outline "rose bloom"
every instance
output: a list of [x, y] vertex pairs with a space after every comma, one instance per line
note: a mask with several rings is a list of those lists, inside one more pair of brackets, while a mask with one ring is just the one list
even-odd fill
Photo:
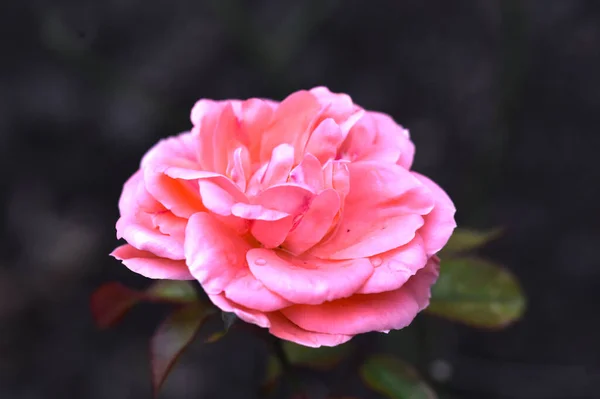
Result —
[[268, 329], [275, 336], [307, 346], [334, 346], [350, 340], [354, 335], [372, 331], [386, 332], [407, 326], [429, 302], [430, 290], [439, 273], [439, 260], [435, 255], [446, 243], [456, 225], [454, 219], [455, 207], [445, 192], [433, 181], [410, 170], [415, 149], [407, 131], [385, 114], [367, 111], [353, 103], [349, 95], [333, 93], [324, 87], [295, 92], [279, 103], [260, 99], [215, 101], [202, 98], [191, 110], [192, 130], [158, 142], [142, 159], [140, 169], [125, 183], [119, 203], [120, 217], [116, 225], [118, 237], [128, 241], [111, 254], [133, 271], [152, 279], [197, 280], [217, 308], [234, 313], [243, 320]]

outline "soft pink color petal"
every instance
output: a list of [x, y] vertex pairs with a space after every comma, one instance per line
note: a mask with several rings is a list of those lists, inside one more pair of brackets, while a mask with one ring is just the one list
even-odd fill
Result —
[[226, 298], [247, 308], [264, 312], [269, 312], [279, 310], [293, 304], [270, 290], [247, 270], [241, 270], [234, 280], [228, 284], [224, 291]]
[[139, 250], [151, 252], [157, 256], [177, 260], [185, 259], [183, 251], [183, 246], [181, 241], [174, 237], [161, 233], [158, 229], [151, 226], [151, 220], [149, 217], [143, 218], [139, 214], [137, 219], [122, 217], [116, 222], [117, 238], [123, 238], [131, 245]]
[[304, 346], [318, 348], [316, 347], [326, 346], [333, 347], [344, 343], [350, 340], [353, 337], [349, 335], [318, 333], [304, 330], [294, 324], [286, 318], [279, 312], [268, 313], [268, 317], [271, 325], [269, 329], [270, 333], [278, 338], [293, 342]]
[[150, 212], [160, 212], [165, 210], [165, 208], [149, 194], [144, 185], [143, 172], [139, 169], [127, 180], [123, 187], [123, 190], [119, 199], [118, 206], [121, 216], [135, 216], [139, 211]]
[[324, 176], [321, 163], [314, 155], [308, 153], [304, 155], [303, 160], [290, 172], [289, 181], [292, 183], [306, 187], [314, 193], [320, 192], [324, 187]]
[[252, 158], [260, 160], [260, 148], [262, 143], [264, 131], [268, 128], [272, 120], [274, 112], [278, 104], [271, 101], [258, 99], [255, 98], [247, 100], [242, 103], [240, 119], [241, 123], [241, 129], [244, 143], [247, 147]]
[[340, 126], [342, 134], [342, 141], [352, 127], [364, 114], [364, 110], [360, 107], [353, 103], [349, 95], [342, 93], [333, 93], [327, 87], [320, 86], [310, 90], [310, 93], [314, 95], [322, 105], [322, 110], [314, 125], [317, 125], [327, 118], [331, 118]]
[[212, 178], [202, 179], [198, 182], [199, 186], [199, 189], [204, 206], [213, 213], [224, 216], [228, 216], [232, 214], [231, 208], [235, 203], [248, 201], [246, 197], [232, 181], [222, 176]]
[[260, 242], [265, 248], [275, 248], [281, 245], [285, 240], [293, 226], [294, 220], [292, 216], [287, 216], [281, 219], [272, 221], [258, 220], [254, 220], [251, 225], [250, 231], [254, 238]]
[[231, 211], [232, 214], [238, 217], [250, 220], [277, 221], [291, 215], [286, 212], [268, 209], [260, 205], [254, 205], [243, 203], [237, 203], [232, 206]]
[[310, 251], [313, 255], [326, 259], [347, 259], [371, 256], [388, 251], [410, 242], [414, 237], [416, 232], [424, 223], [422, 215], [430, 212], [433, 207], [430, 191], [406, 170], [398, 165], [372, 162], [349, 163], [350, 179], [350, 191], [345, 200], [343, 214], [334, 234]]
[[410, 139], [408, 131], [398, 124], [388, 115], [376, 112], [366, 112], [362, 118], [356, 123], [350, 131], [345, 141], [340, 148], [340, 153], [343, 157], [352, 161], [374, 161], [396, 163], [407, 169], [411, 167], [415, 151], [414, 145]]
[[280, 311], [295, 324], [306, 330], [334, 334], [341, 334], [352, 335], [374, 331], [384, 331], [404, 328], [411, 323], [415, 316], [429, 304], [430, 290], [431, 285], [436, 282], [439, 271], [439, 261], [433, 257], [422, 270], [410, 279], [400, 288], [396, 290], [382, 293], [362, 295], [358, 294], [347, 298], [325, 303], [320, 305], [295, 305]]
[[251, 248], [250, 244], [226, 226], [221, 223], [212, 215], [208, 213], [202, 212], [193, 215], [189, 220], [186, 230], [184, 248], [185, 256], [190, 272], [200, 283], [207, 293], [213, 295], [221, 293], [232, 281], [236, 279], [241, 270], [247, 269], [245, 254]]
[[367, 259], [356, 259], [344, 261], [330, 261], [315, 259], [303, 260], [280, 251], [271, 250], [263, 248], [253, 248], [247, 252], [247, 260], [252, 274], [268, 288], [291, 302], [307, 304], [317, 304], [336, 299], [350, 296], [365, 283], [374, 270], [371, 264]]
[[350, 192], [350, 178], [349, 163], [345, 161], [328, 161], [323, 167], [323, 172], [324, 186], [328, 188], [332, 188], [339, 192], [343, 199]]
[[295, 162], [299, 162], [302, 157], [302, 152], [311, 133], [310, 126], [319, 113], [321, 106], [316, 97], [307, 91], [299, 91], [292, 94], [282, 101], [274, 112], [272, 123], [262, 136], [260, 151], [260, 161], [264, 162], [268, 161], [274, 148], [283, 143], [287, 143], [294, 147], [295, 151]]
[[227, 174], [243, 193], [246, 189], [247, 185], [247, 181], [249, 177], [250, 165], [250, 161], [248, 149], [245, 147], [238, 147], [231, 154], [227, 169]]
[[164, 211], [159, 213], [153, 214], [151, 216], [152, 223], [155, 228], [158, 228], [161, 233], [165, 235], [168, 235], [182, 242], [183, 242], [185, 233], [185, 229], [187, 224], [187, 219], [177, 217], [168, 211]]
[[257, 325], [264, 328], [270, 327], [270, 322], [268, 317], [262, 312], [246, 308], [229, 300], [222, 294], [216, 295], [207, 295], [213, 304], [223, 311], [233, 313], [241, 319], [246, 322]]
[[273, 149], [271, 157], [264, 174], [261, 179], [261, 186], [265, 188], [275, 185], [285, 183], [294, 163], [294, 147], [285, 143], [279, 145]]
[[334, 220], [340, 209], [341, 203], [339, 194], [334, 189], [327, 189], [318, 194], [312, 201], [309, 208], [295, 228], [289, 233], [283, 245], [287, 250], [295, 254], [301, 254], [319, 242], [325, 236], [332, 226]]
[[322, 121], [315, 129], [309, 139], [306, 147], [305, 152], [313, 155], [322, 163], [335, 158], [339, 148], [344, 139], [344, 135], [339, 126], [332, 118], [327, 118]]
[[110, 255], [119, 260], [132, 271], [148, 278], [155, 279], [188, 280], [193, 280], [194, 278], [189, 272], [188, 268], [183, 260], [174, 260], [159, 257], [150, 252], [139, 250], [128, 244], [126, 244], [116, 248]]
[[191, 147], [195, 152], [199, 163], [204, 170], [208, 170], [216, 172], [223, 173], [226, 167], [227, 155], [227, 148], [239, 133], [237, 118], [233, 110], [234, 104], [239, 105], [239, 101], [230, 100], [226, 101], [216, 101], [208, 99], [201, 99], [194, 106], [191, 112], [190, 119], [194, 125], [192, 132], [196, 139]]
[[198, 190], [197, 184], [181, 180], [173, 179], [161, 173], [154, 173], [151, 169], [146, 169], [144, 175], [147, 189], [158, 201], [177, 216], [186, 218], [195, 213], [204, 210]]
[[426, 265], [427, 261], [427, 256], [422, 239], [418, 233], [413, 240], [407, 244], [384, 253], [372, 257], [370, 260], [374, 267], [374, 272], [364, 285], [356, 292], [360, 294], [368, 294], [384, 292], [396, 290], [406, 283], [410, 278]]
[[177, 216], [187, 218], [192, 214], [204, 209], [201, 202], [197, 186], [191, 182], [184, 181], [165, 175], [166, 170], [172, 168], [187, 170], [193, 170], [199, 166], [195, 161], [195, 155], [192, 148], [194, 139], [191, 134], [186, 133], [172, 138], [162, 140], [151, 149], [144, 157], [141, 164], [144, 176], [145, 187], [152, 196], [166, 208], [170, 210]]
[[425, 223], [418, 232], [424, 240], [427, 253], [431, 255], [436, 253], [445, 246], [457, 225], [454, 218], [456, 209], [452, 201], [443, 189], [442, 189], [435, 183], [428, 178], [415, 172], [411, 173], [430, 190], [435, 200], [435, 205], [432, 211], [424, 217]]
[[210, 170], [219, 173], [226, 174], [228, 163], [230, 155], [240, 144], [239, 138], [240, 134], [240, 125], [230, 101], [224, 107], [218, 118], [214, 131], [212, 134], [213, 166]]

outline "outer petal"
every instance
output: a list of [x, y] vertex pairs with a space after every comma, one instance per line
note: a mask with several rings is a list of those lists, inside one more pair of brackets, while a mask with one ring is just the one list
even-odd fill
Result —
[[278, 295], [270, 291], [250, 273], [245, 260], [245, 256], [250, 246], [246, 241], [222, 224], [213, 216], [207, 213], [197, 213], [190, 218], [186, 232], [185, 252], [188, 266], [192, 275], [197, 279], [209, 296], [224, 293], [227, 298], [245, 307], [262, 311], [273, 311], [291, 304]]
[[398, 290], [383, 293], [363, 295], [358, 294], [351, 297], [313, 306], [307, 305], [294, 305], [281, 311], [284, 315], [301, 328], [312, 331], [351, 335], [373, 331], [385, 331], [403, 328], [410, 324], [419, 311], [428, 306], [431, 286], [436, 280], [439, 272], [439, 259], [432, 257], [426, 267], [422, 269]]
[[343, 261], [327, 261], [315, 259], [309, 260], [304, 260], [288, 255], [282, 251], [277, 251], [260, 248], [254, 248], [247, 252], [247, 258], [250, 269], [256, 278], [272, 291], [292, 302], [306, 304], [317, 304], [336, 299], [350, 296], [364, 284], [374, 270], [371, 264], [367, 259], [358, 259]]
[[297, 343], [298, 344], [310, 347], [331, 346], [336, 346], [344, 343], [350, 340], [353, 337], [349, 335], [318, 333], [304, 330], [294, 324], [286, 318], [279, 312], [268, 313], [271, 326], [269, 330], [271, 334], [279, 338]]
[[187, 170], [196, 170], [200, 167], [195, 161], [195, 155], [193, 151], [193, 136], [188, 133], [160, 141], [144, 156], [142, 163], [145, 185], [148, 192], [166, 208], [170, 210], [177, 216], [185, 218], [196, 212], [204, 210], [198, 190], [197, 184], [168, 176], [165, 172], [171, 168]]
[[421, 215], [429, 213], [434, 206], [429, 190], [406, 170], [398, 165], [372, 162], [349, 163], [350, 177], [350, 191], [345, 200], [343, 215], [334, 234], [327, 240], [310, 251], [313, 255], [328, 259], [347, 259], [371, 256], [385, 252], [410, 242], [414, 237], [416, 232], [424, 223]]
[[201, 212], [190, 217], [186, 230], [186, 237], [184, 247], [186, 261], [191, 273], [200, 283], [209, 295], [219, 294], [233, 281], [237, 278], [240, 272], [247, 268], [245, 259], [246, 253], [251, 247], [249, 243], [222, 224], [213, 216], [207, 213]]
[[396, 163], [407, 169], [411, 167], [414, 156], [415, 148], [410, 138], [408, 131], [398, 124], [388, 115], [376, 112], [367, 112], [352, 128], [340, 149], [340, 153], [346, 158], [353, 161], [375, 161]]
[[188, 268], [183, 260], [174, 260], [159, 257], [150, 252], [139, 250], [128, 244], [125, 244], [115, 249], [110, 255], [119, 260], [132, 271], [148, 278], [157, 279], [186, 280], [193, 280], [194, 278], [189, 272]]
[[147, 191], [144, 185], [143, 170], [138, 170], [127, 180], [123, 187], [123, 190], [119, 199], [118, 206], [121, 216], [133, 217], [135, 215], [141, 210], [145, 212], [161, 212], [166, 209], [153, 197]]
[[185, 230], [187, 223], [187, 219], [180, 218], [175, 216], [169, 211], [164, 211], [159, 213], [153, 214], [151, 216], [152, 223], [154, 227], [159, 229], [162, 234], [170, 236], [177, 240], [181, 243], [183, 243], [185, 238]]
[[374, 256], [370, 260], [374, 267], [374, 272], [364, 285], [356, 292], [360, 294], [369, 294], [378, 293], [396, 290], [406, 283], [406, 282], [427, 264], [427, 256], [422, 239], [418, 233], [413, 240], [407, 244], [382, 254]]
[[435, 254], [446, 244], [457, 225], [455, 221], [454, 216], [456, 209], [453, 203], [447, 194], [435, 183], [428, 178], [415, 172], [411, 173], [427, 187], [431, 192], [435, 201], [435, 205], [432, 211], [424, 217], [425, 223], [418, 232], [424, 240], [426, 250], [429, 255]]
[[237, 315], [241, 319], [247, 322], [266, 328], [270, 327], [270, 322], [265, 313], [246, 308], [229, 300], [221, 294], [219, 295], [208, 295], [209, 298], [215, 306], [226, 312], [231, 312]]
[[145, 215], [138, 215], [137, 219], [126, 218], [122, 217], [116, 222], [117, 238], [123, 238], [132, 246], [139, 250], [151, 252], [159, 257], [177, 260], [185, 259], [183, 252], [183, 242], [177, 238], [162, 233], [157, 229], [150, 226], [151, 221], [149, 216]]

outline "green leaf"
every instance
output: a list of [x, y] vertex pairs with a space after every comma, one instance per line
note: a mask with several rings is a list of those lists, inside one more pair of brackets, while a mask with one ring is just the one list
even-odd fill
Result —
[[479, 231], [463, 228], [456, 228], [449, 240], [438, 256], [442, 258], [446, 257], [452, 254], [463, 253], [476, 249], [498, 238], [502, 233], [502, 229], [498, 228], [486, 231]]
[[99, 328], [108, 328], [115, 325], [131, 308], [141, 300], [143, 295], [139, 292], [131, 289], [117, 282], [105, 283], [92, 294], [90, 304], [92, 315]]
[[283, 349], [287, 357], [291, 364], [304, 366], [319, 370], [328, 370], [334, 367], [350, 353], [352, 349], [351, 342], [333, 347], [325, 347], [325, 346], [317, 348], [307, 347], [287, 341], [282, 341]]
[[376, 355], [369, 358], [360, 368], [360, 374], [364, 382], [373, 390], [391, 399], [433, 399], [437, 398], [435, 392], [422, 380], [412, 366], [392, 356], [386, 355]]
[[174, 364], [185, 348], [190, 344], [209, 315], [214, 312], [214, 309], [198, 302], [194, 302], [183, 307], [172, 313], [158, 328], [155, 332], [151, 340], [150, 352], [151, 356], [152, 378], [153, 389], [156, 396], [167, 377]]
[[525, 309], [526, 301], [516, 278], [507, 270], [489, 261], [471, 257], [442, 260], [440, 276], [437, 282], [432, 288], [432, 295], [429, 307], [425, 310], [429, 313], [476, 327], [491, 328], [498, 328], [503, 327], [521, 317]]
[[163, 280], [159, 280], [153, 284], [146, 290], [146, 294], [149, 299], [154, 300], [179, 303], [188, 303], [196, 301], [198, 299], [196, 291], [191, 283], [187, 281]]

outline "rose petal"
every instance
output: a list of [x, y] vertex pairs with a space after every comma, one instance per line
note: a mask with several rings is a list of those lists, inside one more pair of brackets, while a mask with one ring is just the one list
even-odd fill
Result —
[[[123, 238], [131, 245], [139, 250], [151, 252], [159, 257], [177, 260], [185, 259], [183, 249], [182, 242], [176, 238], [162, 233], [157, 229], [150, 227], [151, 219], [143, 220], [140, 214], [137, 219], [122, 217], [116, 222], [117, 238]], [[142, 224], [145, 220], [148, 224]]]
[[254, 98], [247, 100], [242, 103], [240, 119], [241, 123], [241, 131], [246, 139], [245, 143], [252, 158], [258, 160], [260, 159], [260, 150], [263, 138], [263, 134], [271, 122], [275, 110], [279, 104], [273, 102]]
[[294, 305], [280, 311], [293, 323], [306, 330], [336, 334], [352, 335], [374, 331], [383, 331], [403, 328], [410, 324], [417, 314], [428, 305], [431, 285], [436, 281], [439, 271], [439, 260], [432, 258], [423, 269], [410, 279], [400, 288], [394, 291], [366, 295], [358, 294], [351, 297], [317, 305]]
[[370, 294], [396, 290], [406, 283], [410, 278], [426, 265], [427, 261], [427, 256], [422, 239], [418, 233], [413, 240], [407, 244], [392, 250], [370, 258], [370, 260], [374, 267], [374, 272], [367, 281], [357, 292], [360, 294]]
[[174, 260], [159, 257], [149, 252], [139, 250], [128, 244], [126, 244], [116, 248], [110, 255], [119, 260], [132, 271], [148, 278], [155, 279], [188, 280], [193, 280], [194, 278], [189, 272], [184, 260]]
[[302, 152], [311, 133], [310, 127], [313, 120], [319, 113], [321, 106], [314, 95], [307, 91], [299, 91], [292, 94], [282, 101], [274, 112], [272, 123], [268, 129], [263, 133], [260, 150], [260, 162], [266, 162], [270, 159], [273, 149], [280, 144], [285, 143], [290, 144], [295, 150], [295, 162], [299, 162], [302, 156]]
[[274, 221], [282, 219], [290, 215], [286, 212], [279, 211], [266, 208], [260, 205], [254, 205], [242, 203], [237, 203], [232, 206], [231, 210], [232, 214], [238, 217], [250, 220], [255, 220]]
[[226, 297], [230, 300], [247, 308], [264, 312], [269, 312], [281, 309], [293, 304], [267, 288], [259, 280], [246, 269], [239, 273], [233, 281], [227, 285], [224, 291]]
[[260, 242], [265, 248], [275, 248], [281, 245], [285, 240], [293, 225], [293, 219], [291, 216], [287, 216], [281, 219], [272, 221], [256, 220], [251, 224], [250, 231], [254, 238]]
[[331, 118], [327, 118], [318, 125], [311, 135], [306, 147], [305, 152], [313, 155], [322, 163], [335, 158], [339, 148], [345, 137], [338, 124]]
[[145, 185], [149, 193], [166, 208], [170, 210], [177, 216], [186, 218], [196, 212], [204, 210], [197, 187], [194, 183], [180, 180], [166, 175], [167, 169], [173, 168], [185, 170], [194, 170], [200, 166], [195, 162], [195, 155], [192, 151], [193, 143], [193, 136], [188, 133], [162, 140], [151, 149], [144, 157], [142, 161], [142, 167]]
[[232, 181], [222, 176], [218, 176], [199, 180], [198, 184], [203, 204], [207, 209], [216, 214], [224, 216], [230, 216], [232, 213], [232, 208], [235, 203], [248, 201], [246, 197]]
[[168, 211], [164, 211], [156, 214], [151, 215], [151, 219], [154, 227], [159, 229], [162, 234], [171, 236], [181, 242], [183, 242], [185, 234], [185, 230], [187, 223], [187, 219], [177, 217]]
[[327, 233], [332, 226], [333, 221], [340, 209], [341, 203], [339, 194], [334, 189], [328, 189], [323, 191], [313, 199], [308, 209], [298, 224], [288, 235], [283, 245], [286, 249], [295, 254], [299, 254], [304, 252], [319, 242]]
[[311, 347], [329, 346], [332, 347], [342, 344], [350, 340], [353, 337], [349, 335], [318, 333], [304, 330], [291, 322], [280, 313], [278, 312], [268, 313], [268, 317], [271, 325], [269, 329], [271, 334], [279, 338], [299, 344], [304, 346]]
[[446, 193], [435, 183], [428, 178], [415, 172], [411, 173], [430, 190], [435, 201], [435, 205], [432, 211], [424, 216], [425, 223], [419, 230], [419, 234], [423, 237], [427, 253], [431, 255], [436, 253], [445, 246], [457, 225], [455, 221], [454, 216], [456, 209], [452, 201]]
[[[347, 259], [371, 256], [385, 252], [410, 242], [414, 238], [416, 231], [424, 224], [422, 215], [429, 213], [433, 206], [433, 200], [429, 190], [406, 170], [398, 165], [370, 162], [349, 163], [350, 179], [350, 191], [345, 200], [343, 214], [336, 231], [333, 235], [310, 251], [313, 255], [326, 259]], [[368, 218], [364, 213], [368, 211]]]
[[340, 148], [340, 152], [347, 159], [354, 161], [372, 161], [396, 163], [405, 168], [409, 169], [413, 161], [415, 150], [414, 145], [410, 139], [408, 131], [398, 124], [388, 115], [376, 112], [366, 112], [362, 118], [353, 126]]
[[123, 190], [119, 199], [118, 206], [121, 215], [133, 217], [140, 211], [150, 213], [161, 212], [166, 209], [153, 197], [147, 191], [144, 185], [143, 172], [142, 170], [138, 170], [127, 180], [123, 187]]
[[207, 293], [212, 295], [221, 293], [232, 281], [236, 279], [240, 271], [247, 268], [245, 256], [247, 251], [251, 248], [250, 244], [232, 230], [225, 226], [209, 213], [201, 212], [193, 215], [188, 222], [184, 247], [185, 258], [191, 274], [198, 280]]
[[357, 259], [345, 261], [327, 261], [316, 259], [304, 260], [288, 255], [281, 251], [270, 250], [263, 248], [254, 248], [247, 252], [247, 261], [253, 275], [269, 289], [291, 302], [307, 304], [317, 304], [351, 295], [363, 285], [373, 271], [371, 263], [366, 259]]
[[262, 312], [246, 308], [229, 300], [221, 294], [219, 295], [208, 295], [208, 296], [212, 303], [223, 311], [227, 312], [231, 312], [246, 322], [254, 324], [264, 328], [270, 327], [270, 322], [267, 316]]
[[277, 146], [273, 151], [271, 157], [261, 181], [261, 187], [267, 187], [278, 184], [285, 183], [294, 163], [294, 148], [290, 145], [285, 143]]
[[321, 163], [314, 155], [308, 153], [304, 155], [303, 160], [290, 172], [289, 181], [292, 183], [306, 187], [314, 193], [320, 192], [324, 187], [324, 176]]

